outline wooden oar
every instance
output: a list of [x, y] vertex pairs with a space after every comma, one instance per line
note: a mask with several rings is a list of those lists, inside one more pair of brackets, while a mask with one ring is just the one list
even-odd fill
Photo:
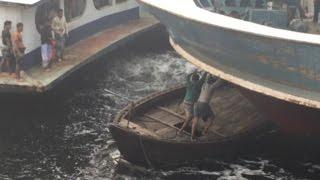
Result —
[[106, 89], [104, 89], [104, 91], [109, 93], [118, 97], [126, 100], [130, 102], [134, 102], [135, 101], [131, 99], [123, 96], [110, 90]]

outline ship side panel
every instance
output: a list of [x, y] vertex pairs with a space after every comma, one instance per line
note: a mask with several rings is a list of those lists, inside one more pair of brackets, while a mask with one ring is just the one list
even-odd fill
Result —
[[312, 99], [316, 101], [320, 101], [319, 91], [320, 93], [320, 53], [320, 47], [314, 45], [265, 37], [222, 28], [191, 20], [167, 12], [150, 6], [146, 6], [168, 29], [170, 35], [176, 43], [193, 56], [209, 65], [241, 79], [252, 82], [259, 85], [297, 96], [303, 95], [306, 99]]
[[[139, 8], [137, 4], [132, 0], [128, 0], [127, 2], [112, 5], [99, 10], [95, 8], [92, 1], [87, 1], [86, 8], [84, 14], [68, 23], [68, 27], [70, 32], [68, 42], [67, 40], [67, 45], [71, 45], [79, 41], [95, 34], [107, 28], [124, 23], [130, 20], [139, 19]], [[31, 8], [22, 9], [20, 13], [21, 13], [23, 17], [23, 22], [25, 25], [24, 39], [27, 47], [27, 53], [24, 59], [23, 64], [24, 69], [29, 69], [34, 66], [39, 64], [41, 60], [40, 47], [40, 35], [36, 29], [35, 20], [35, 15], [37, 7], [29, 7]], [[63, 7], [63, 0], [61, 5]]]

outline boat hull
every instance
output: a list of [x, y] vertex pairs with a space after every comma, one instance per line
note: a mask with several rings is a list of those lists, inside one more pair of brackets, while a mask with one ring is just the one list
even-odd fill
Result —
[[121, 127], [115, 124], [111, 124], [109, 128], [120, 152], [124, 159], [130, 162], [141, 166], [161, 168], [177, 166], [184, 164], [188, 164], [199, 161], [211, 158], [234, 158], [243, 152], [244, 153], [243, 144], [249, 144], [248, 141], [253, 141], [253, 138], [245, 138], [241, 137], [230, 140], [223, 141], [211, 143], [184, 143], [172, 142], [164, 140], [158, 140], [151, 138], [147, 136], [142, 136], [137, 133]]
[[[320, 56], [320, 46], [315, 44], [265, 36], [214, 25], [179, 14], [165, 9], [168, 7], [162, 7], [152, 4], [153, 1], [142, 0], [143, 6], [164, 24], [167, 28], [171, 39], [171, 43], [175, 50], [190, 62], [207, 71], [241, 87], [248, 98], [255, 102], [275, 122], [286, 132], [300, 135], [313, 134], [320, 134], [320, 122], [319, 118], [320, 100], [319, 64]], [[219, 18], [217, 14], [215, 18]]]
[[320, 119], [319, 121], [320, 113], [320, 109], [311, 108], [293, 103], [289, 103], [285, 101], [258, 93], [248, 90], [244, 88], [239, 88], [240, 92], [247, 98], [255, 105], [259, 108], [261, 112], [265, 113], [277, 126], [281, 128], [282, 132], [287, 135], [293, 136], [308, 137], [306, 138], [314, 137], [318, 137], [320, 134]]

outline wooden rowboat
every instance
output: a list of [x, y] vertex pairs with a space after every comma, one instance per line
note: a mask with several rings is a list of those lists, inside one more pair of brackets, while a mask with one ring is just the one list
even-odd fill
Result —
[[185, 87], [181, 86], [158, 93], [154, 94], [126, 107], [125, 109], [121, 111], [115, 120], [110, 126], [111, 133], [124, 159], [139, 165], [157, 167], [179, 165], [177, 164], [192, 162], [208, 158], [226, 155], [227, 156], [236, 155], [241, 152], [241, 147], [245, 141], [252, 140], [252, 134], [259, 131], [263, 127], [265, 127], [267, 121], [244, 96], [242, 96], [234, 86], [229, 85], [217, 88], [211, 103], [217, 116], [212, 127], [211, 127], [207, 136], [201, 136], [195, 141], [190, 141], [190, 129], [185, 130], [181, 135], [177, 135], [177, 132], [181, 126], [184, 120], [182, 113], [181, 103], [185, 92]]

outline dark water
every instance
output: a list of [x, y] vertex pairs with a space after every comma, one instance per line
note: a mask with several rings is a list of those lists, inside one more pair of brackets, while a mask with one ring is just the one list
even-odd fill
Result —
[[314, 142], [305, 144], [289, 143], [285, 140], [279, 140], [277, 133], [271, 132], [266, 133], [257, 144], [243, 145], [248, 147], [248, 153], [233, 160], [208, 160], [191, 166], [166, 170], [134, 170], [125, 166], [117, 165], [116, 159], [119, 155], [108, 129], [108, 124], [119, 110], [125, 106], [128, 102], [105, 91], [110, 90], [132, 99], [138, 99], [150, 93], [171, 87], [183, 81], [186, 73], [192, 70], [193, 66], [189, 64], [166, 46], [155, 46], [153, 40], [145, 42], [139, 42], [119, 50], [90, 65], [66, 80], [63, 84], [48, 93], [41, 95], [1, 95], [0, 134], [1, 145], [0, 164], [0, 179], [222, 179], [234, 180], [243, 179], [320, 179], [320, 158]]

